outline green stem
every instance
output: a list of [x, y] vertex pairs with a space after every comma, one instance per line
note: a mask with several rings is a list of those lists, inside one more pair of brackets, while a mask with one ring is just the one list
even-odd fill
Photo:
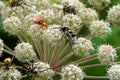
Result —
[[83, 78], [94, 79], [102, 79], [100, 80], [104, 79], [108, 79], [108, 76], [86, 76]]
[[48, 62], [48, 44], [46, 38], [44, 38], [43, 43], [43, 47], [44, 55], [43, 53], [44, 57], [45, 62]]
[[89, 34], [87, 37], [87, 39], [92, 40], [92, 38], [96, 35], [92, 34]]
[[52, 53], [51, 52], [50, 60], [50, 64], [53, 65], [53, 61], [55, 54], [56, 50], [57, 52], [58, 46], [55, 46]]
[[21, 41], [19, 42], [24, 42], [24, 39], [20, 36], [19, 32], [17, 35], [16, 33], [17, 38]]
[[97, 54], [92, 54], [94, 55], [91, 55], [87, 57], [85, 57], [76, 61], [72, 62], [75, 63], [76, 63], [84, 61], [92, 58], [96, 58], [97, 56]]
[[12, 52], [8, 50], [4, 49], [3, 51], [13, 56], [14, 56], [16, 55]]
[[55, 66], [57, 67], [62, 65], [66, 63], [74, 54], [73, 52], [72, 52], [68, 54], [64, 57], [58, 61], [56, 62]]
[[91, 58], [87, 60], [76, 62], [78, 64], [82, 64], [93, 60], [97, 59], [97, 57], [93, 57], [95, 58]]
[[11, 52], [15, 52], [5, 44], [4, 45], [5, 49], [9, 50]]
[[65, 51], [68, 47], [68, 43], [64, 48], [64, 44], [66, 43], [62, 43], [62, 45], [60, 45], [60, 47], [57, 53], [57, 54], [54, 59], [54, 63], [55, 63], [61, 58]]
[[120, 48], [120, 46], [119, 46], [114, 49], [119, 50]]
[[102, 66], [106, 66], [108, 64], [92, 64], [92, 65], [80, 66], [83, 68], [89, 68]]
[[40, 46], [40, 44], [39, 40], [33, 40], [34, 43], [36, 48], [37, 53], [40, 59], [43, 60], [43, 52]]

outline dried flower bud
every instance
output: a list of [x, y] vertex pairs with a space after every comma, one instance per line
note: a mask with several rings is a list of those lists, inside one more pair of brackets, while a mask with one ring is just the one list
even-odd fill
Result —
[[63, 26], [70, 26], [72, 30], [76, 31], [80, 29], [82, 27], [81, 24], [82, 20], [76, 15], [70, 14], [66, 14], [68, 15], [63, 16]]
[[79, 38], [74, 42], [73, 49], [77, 55], [86, 56], [90, 55], [89, 54], [89, 51], [94, 49], [92, 45], [91, 41], [84, 38]]
[[10, 33], [11, 34], [15, 35], [16, 34], [20, 31], [22, 27], [21, 26], [22, 23], [21, 22], [18, 17], [12, 16], [10, 17], [6, 19], [5, 18], [4, 25], [4, 30]]
[[52, 79], [52, 78], [54, 75], [54, 71], [51, 69], [49, 68], [51, 68], [49, 64], [38, 61], [39, 62], [35, 62], [33, 66], [36, 68], [33, 70], [37, 72], [36, 78], [38, 79], [39, 77], [39, 80], [47, 80]]
[[91, 5], [98, 10], [102, 10], [107, 7], [108, 7], [111, 2], [110, 0], [88, 0], [89, 4]]
[[114, 64], [116, 65], [113, 65], [109, 68], [107, 72], [109, 80], [120, 80], [120, 65], [118, 64]]
[[115, 61], [115, 60], [117, 57], [116, 50], [110, 45], [101, 45], [98, 50], [98, 57], [99, 61], [103, 64], [109, 64], [114, 61]]
[[108, 35], [107, 34], [111, 32], [111, 28], [109, 26], [111, 25], [107, 22], [101, 21], [94, 21], [90, 24], [90, 28], [89, 26], [91, 33], [92, 34], [96, 37], [104, 38]]
[[68, 65], [62, 68], [61, 75], [62, 79], [60, 80], [83, 80], [83, 78], [84, 76], [81, 68], [75, 65], [71, 64]]
[[115, 5], [117, 6], [114, 6], [111, 8], [110, 9], [108, 12], [108, 16], [107, 17], [109, 22], [114, 25], [119, 26], [120, 26], [120, 5]]
[[3, 51], [3, 48], [4, 44], [1, 38], [0, 41], [0, 57]]
[[80, 10], [79, 9], [79, 14], [78, 14], [82, 20], [83, 25], [90, 25], [92, 21], [94, 21], [99, 19], [97, 12], [95, 10], [88, 8], [84, 8]]
[[31, 45], [29, 43], [21, 42], [23, 43], [19, 43], [15, 48], [15, 57], [20, 61], [25, 62], [29, 62], [33, 60], [36, 60], [37, 58], [36, 54], [33, 49]]

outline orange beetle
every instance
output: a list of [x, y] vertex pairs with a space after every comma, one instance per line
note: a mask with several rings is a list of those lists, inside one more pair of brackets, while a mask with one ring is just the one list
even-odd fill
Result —
[[42, 16], [41, 15], [39, 19], [34, 22], [39, 25], [41, 26], [39, 27], [43, 27], [47, 29], [48, 27], [49, 26], [45, 23], [44, 22], [44, 17]]

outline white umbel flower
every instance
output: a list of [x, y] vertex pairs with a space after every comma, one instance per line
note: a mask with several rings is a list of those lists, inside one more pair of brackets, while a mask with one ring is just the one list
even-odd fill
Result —
[[15, 7], [6, 7], [3, 11], [2, 17], [4, 18], [8, 18], [10, 16], [16, 16], [21, 20], [23, 21], [24, 17], [29, 14], [33, 12], [35, 12], [35, 7], [33, 6], [21, 5], [23, 6]]
[[116, 64], [114, 65], [113, 65], [109, 68], [107, 72], [109, 80], [120, 80], [120, 64]]
[[96, 11], [90, 8], [83, 8], [79, 10], [79, 14], [78, 14], [82, 20], [83, 22], [82, 21], [83, 25], [90, 25], [92, 21], [97, 20], [99, 19], [98, 15]]
[[33, 49], [32, 47], [29, 43], [21, 42], [23, 43], [19, 43], [15, 48], [15, 56], [19, 61], [24, 62], [29, 62], [33, 60], [36, 60], [37, 58], [36, 54]]
[[88, 0], [89, 4], [91, 5], [98, 10], [102, 10], [107, 7], [108, 7], [111, 2], [110, 0]]
[[73, 64], [70, 64], [62, 68], [61, 75], [62, 79], [60, 80], [83, 80], [83, 78], [84, 76], [81, 68]]
[[90, 24], [90, 28], [89, 26], [91, 33], [92, 34], [96, 37], [104, 38], [108, 35], [107, 34], [111, 32], [111, 28], [109, 26], [111, 25], [107, 22], [101, 21], [94, 21]]
[[50, 25], [47, 30], [44, 31], [44, 34], [50, 44], [55, 45], [59, 44], [58, 43], [61, 39], [62, 35], [59, 29], [56, 29], [61, 26], [57, 25], [53, 24], [55, 25]]
[[39, 27], [41, 26], [37, 24], [33, 24], [33, 26], [32, 24], [29, 30], [29, 32], [33, 39], [40, 40], [38, 39], [43, 39], [43, 34], [46, 29], [41, 27]]
[[94, 49], [92, 45], [91, 41], [85, 38], [81, 38], [83, 37], [79, 38], [74, 42], [73, 49], [77, 55], [86, 56], [90, 55], [89, 54], [89, 51]]
[[81, 24], [82, 22], [81, 18], [76, 15], [70, 14], [66, 14], [68, 15], [63, 16], [63, 26], [70, 26], [72, 30], [76, 31], [80, 29], [82, 26]]
[[36, 76], [37, 80], [39, 77], [39, 80], [47, 80], [52, 79], [52, 78], [54, 75], [54, 71], [51, 69], [49, 68], [51, 68], [49, 64], [38, 61], [39, 62], [35, 62], [33, 66], [36, 68], [33, 70], [37, 72], [37, 78]]
[[38, 17], [37, 14], [33, 13], [31, 13], [25, 17], [26, 20], [31, 21], [32, 21], [32, 22], [37, 20]]
[[9, 69], [9, 70], [0, 69], [0, 79], [3, 80], [20, 80], [22, 76], [21, 74], [18, 70], [11, 66]]
[[3, 51], [3, 48], [4, 44], [1, 38], [0, 41], [0, 57]]
[[114, 61], [115, 61], [115, 60], [117, 57], [116, 50], [110, 45], [101, 45], [98, 50], [98, 57], [99, 61], [103, 64], [108, 64]]
[[47, 8], [49, 4], [49, 0], [23, 0], [23, 4], [24, 3], [30, 6], [32, 6], [30, 5], [36, 6], [36, 10], [40, 11], [38, 10], [42, 9]]
[[54, 21], [56, 15], [55, 14], [53, 10], [51, 9], [48, 9], [44, 10], [39, 10], [41, 11], [36, 14], [39, 16], [43, 16], [44, 17], [44, 21], [48, 24], [52, 24], [56, 21]]
[[117, 6], [114, 6], [111, 8], [110, 9], [108, 12], [108, 16], [107, 17], [109, 22], [113, 24], [113, 25], [120, 26], [120, 5], [115, 5]]
[[4, 25], [4, 30], [11, 34], [15, 35], [16, 34], [20, 31], [22, 27], [21, 26], [22, 23], [21, 22], [18, 17], [12, 16], [10, 17], [6, 19], [5, 18]]
[[76, 11], [81, 9], [86, 7], [85, 6], [85, 5], [78, 0], [62, 0], [62, 4], [66, 6], [73, 6], [74, 7]]

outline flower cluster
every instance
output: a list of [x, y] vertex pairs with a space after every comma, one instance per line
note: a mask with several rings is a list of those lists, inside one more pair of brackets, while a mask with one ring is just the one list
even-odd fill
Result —
[[107, 34], [111, 32], [111, 28], [109, 26], [111, 25], [107, 22], [101, 21], [94, 21], [90, 24], [90, 28], [89, 28], [91, 32], [91, 34], [97, 37], [104, 38], [108, 35]]
[[22, 26], [20, 25], [22, 24], [18, 17], [14, 16], [12, 16], [8, 18], [4, 21], [4, 30], [10, 33], [11, 34], [15, 35], [16, 34], [20, 31]]
[[[56, 16], [52, 9], [45, 9], [47, 10], [42, 10], [37, 13], [38, 16], [44, 16], [45, 22], [51, 24], [53, 24], [55, 19], [55, 15]], [[48, 13], [49, 13], [49, 14], [48, 15]]]
[[45, 30], [46, 29], [39, 27], [41, 26], [37, 24], [33, 24], [33, 26], [32, 24], [29, 30], [29, 32], [33, 39], [38, 40], [39, 39], [43, 39], [43, 34]]
[[89, 4], [91, 5], [98, 10], [102, 10], [107, 7], [108, 7], [111, 2], [110, 0], [88, 0]]
[[14, 67], [10, 67], [10, 69], [8, 70], [0, 69], [0, 79], [3, 80], [20, 80], [22, 76], [20, 72], [16, 69]]
[[62, 78], [61, 80], [83, 80], [83, 78], [84, 76], [81, 68], [73, 64], [70, 64], [62, 68], [62, 76], [61, 74]]
[[32, 65], [36, 68], [33, 70], [37, 72], [36, 78], [40, 80], [46, 80], [50, 79], [54, 76], [54, 72], [51, 68], [49, 64], [38, 61], [39, 62], [36, 62]]
[[49, 43], [53, 45], [57, 45], [60, 40], [62, 39], [62, 35], [60, 31], [58, 30], [60, 29], [56, 29], [60, 27], [61, 26], [57, 25], [53, 24], [55, 25], [49, 25], [49, 28], [46, 30], [45, 30], [44, 34], [46, 37]]
[[81, 18], [76, 15], [70, 14], [66, 14], [68, 15], [63, 16], [63, 23], [64, 21], [63, 26], [70, 26], [72, 30], [77, 31], [80, 29], [81, 29], [82, 26], [81, 25], [82, 21]]
[[89, 25], [93, 22], [92, 21], [98, 20], [99, 19], [98, 15], [96, 11], [90, 8], [81, 8], [83, 9], [79, 10], [79, 14], [78, 14], [82, 20], [82, 24], [85, 25]]
[[33, 49], [31, 45], [29, 43], [21, 42], [23, 43], [19, 43], [15, 48], [15, 52], [14, 50], [15, 54], [15, 57], [20, 61], [25, 62], [29, 62], [33, 60], [36, 60], [37, 58], [36, 54]]
[[120, 80], [120, 65], [118, 64], [114, 64], [116, 65], [113, 65], [109, 68], [107, 72], [109, 79], [110, 80]]
[[98, 50], [98, 57], [99, 61], [103, 64], [109, 64], [114, 61], [115, 61], [115, 60], [117, 57], [116, 50], [110, 45], [101, 45]]
[[85, 38], [81, 38], [83, 37], [79, 38], [74, 42], [73, 48], [75, 53], [79, 55], [80, 55], [84, 56], [82, 55], [86, 56], [89, 55], [89, 51], [94, 49], [92, 45], [91, 41]]
[[114, 6], [111, 8], [110, 9], [108, 12], [108, 16], [107, 17], [109, 22], [113, 24], [113, 25], [120, 26], [120, 5], [115, 5], [117, 6]]
[[66, 6], [72, 6], [77, 10], [81, 10], [79, 9], [85, 8], [85, 5], [78, 0], [73, 0], [75, 1], [71, 0], [62, 0], [62, 4]]
[[[3, 65], [0, 68], [0, 79], [15, 80], [19, 80], [22, 78], [29, 78], [36, 80], [53, 80], [53, 76], [59, 76], [63, 80], [82, 80], [86, 78], [96, 78], [100, 79], [107, 78], [111, 80], [119, 80], [120, 77], [119, 72], [119, 65], [113, 65], [107, 70], [108, 75], [104, 76], [89, 76], [88, 74], [84, 75], [87, 71], [86, 69], [89, 68], [101, 66], [107, 66], [113, 63], [120, 63], [115, 61], [117, 57], [117, 51], [120, 47], [114, 48], [110, 45], [102, 44], [99, 46], [98, 50], [96, 49], [97, 45], [93, 46], [95, 37], [100, 37], [97, 39], [104, 39], [108, 34], [112, 32], [110, 24], [118, 26], [120, 25], [120, 19], [119, 21], [120, 11], [120, 5], [116, 5], [109, 9], [109, 11], [104, 11], [109, 15], [101, 16], [101, 12], [109, 8], [110, 0], [88, 0], [88, 4], [84, 4], [79, 0], [40, 0], [42, 1], [36, 0], [10, 0], [16, 5], [11, 6], [11, 2], [7, 3], [10, 5], [6, 5], [0, 0], [0, 16], [3, 21], [3, 29], [10, 34], [14, 35], [19, 39], [19, 43], [15, 46], [14, 50], [13, 50], [3, 43], [3, 39], [0, 39], [0, 56], [3, 52], [8, 53], [12, 56], [11, 61], [7, 61], [0, 62]], [[93, 60], [99, 60], [97, 64], [86, 64], [86, 62], [90, 62]], [[15, 64], [13, 65], [15, 57], [19, 62], [20, 60], [20, 65]], [[96, 50], [98, 52], [95, 54]]]

